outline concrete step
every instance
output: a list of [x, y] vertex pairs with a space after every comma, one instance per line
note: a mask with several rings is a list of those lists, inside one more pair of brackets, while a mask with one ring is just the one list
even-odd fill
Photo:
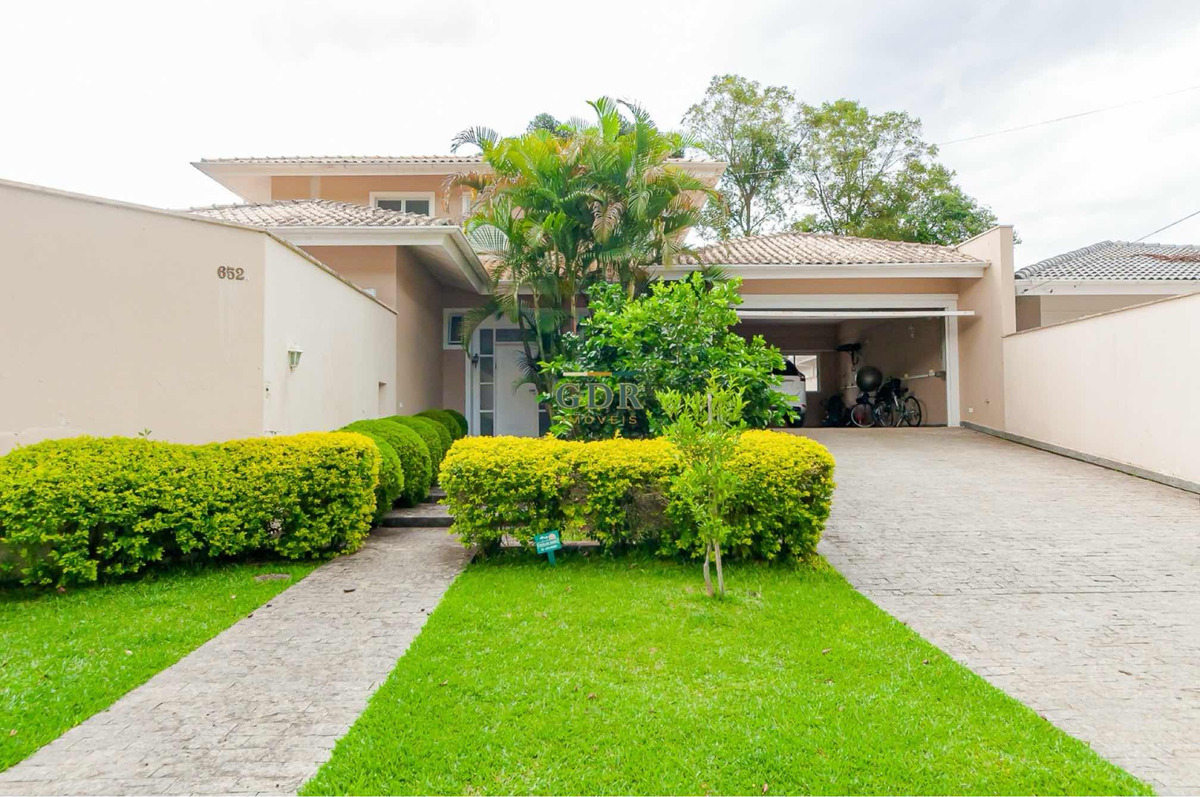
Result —
[[385, 527], [400, 528], [441, 528], [453, 526], [453, 520], [444, 506], [433, 503], [423, 503], [414, 507], [394, 509], [386, 514], [381, 520], [380, 525]]

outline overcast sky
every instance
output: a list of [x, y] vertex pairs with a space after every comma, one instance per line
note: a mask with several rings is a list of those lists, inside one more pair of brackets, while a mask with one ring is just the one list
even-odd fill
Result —
[[[929, 141], [941, 142], [1200, 86], [1200, 2], [922, 2], [838, 3], [617, 0], [589, 3], [494, 0], [490, 2], [162, 2], [155, 2], [19, 3], [6, 6], [0, 61], [4, 115], [0, 136], [0, 177], [165, 207], [232, 201], [233, 196], [188, 165], [200, 157], [313, 154], [419, 154], [447, 152], [451, 135], [473, 123], [517, 133], [540, 110], [563, 118], [588, 112], [583, 100], [605, 94], [642, 101], [662, 126], [675, 126], [715, 73], [735, 72], [765, 83], [786, 85], [811, 104], [846, 96], [876, 111], [905, 110], [922, 118]], [[966, 189], [1020, 231], [1017, 266], [1101, 240], [1136, 238], [1200, 208], [1200, 90], [1056, 124], [944, 147], [941, 154]], [[1200, 216], [1152, 238], [1161, 242], [1200, 243]]]

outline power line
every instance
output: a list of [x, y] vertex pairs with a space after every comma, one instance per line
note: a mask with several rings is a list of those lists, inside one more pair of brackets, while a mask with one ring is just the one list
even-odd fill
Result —
[[1160, 228], [1138, 238], [1133, 241], [1133, 243], [1140, 242], [1158, 233], [1168, 229], [1200, 214], [1200, 210], [1197, 210], [1189, 214]]
[[1200, 89], [1200, 84], [1148, 97], [1141, 98], [1114, 105], [1093, 109], [1077, 113], [981, 134], [940, 142], [938, 146], [967, 142], [1029, 129], [1106, 112], [1193, 91]]
[[[989, 132], [935, 143], [937, 147], [983, 139], [1084, 117], [1199, 90], [1199, 84], [1156, 95], [1136, 99], [1114, 105], [1097, 108], [1068, 115]], [[789, 167], [736, 173], [740, 176], [755, 176], [789, 171]], [[838, 162], [834, 162], [832, 166], [838, 166], [854, 164], [869, 159], [865, 156]]]

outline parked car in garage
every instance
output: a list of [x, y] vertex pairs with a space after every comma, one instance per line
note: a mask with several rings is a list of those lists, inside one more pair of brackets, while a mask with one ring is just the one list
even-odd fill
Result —
[[774, 371], [776, 375], [781, 376], [783, 381], [776, 389], [785, 394], [789, 397], [788, 405], [793, 409], [794, 416], [789, 422], [789, 426], [796, 427], [803, 426], [807, 409], [806, 388], [806, 377], [799, 370], [792, 360], [785, 358], [783, 370]]

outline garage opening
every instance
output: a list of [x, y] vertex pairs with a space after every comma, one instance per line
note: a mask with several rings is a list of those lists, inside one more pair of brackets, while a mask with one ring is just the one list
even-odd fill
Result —
[[[896, 377], [922, 403], [922, 426], [957, 425], [957, 317], [972, 314], [943, 308], [898, 309], [739, 310], [741, 321], [736, 330], [746, 338], [759, 335], [782, 352], [806, 376], [807, 408], [804, 427], [825, 426], [830, 398], [839, 394], [847, 409], [853, 406], [860, 392], [856, 384], [857, 371], [870, 365], [880, 370], [885, 379]], [[848, 344], [859, 344], [857, 355], [838, 350]]]

